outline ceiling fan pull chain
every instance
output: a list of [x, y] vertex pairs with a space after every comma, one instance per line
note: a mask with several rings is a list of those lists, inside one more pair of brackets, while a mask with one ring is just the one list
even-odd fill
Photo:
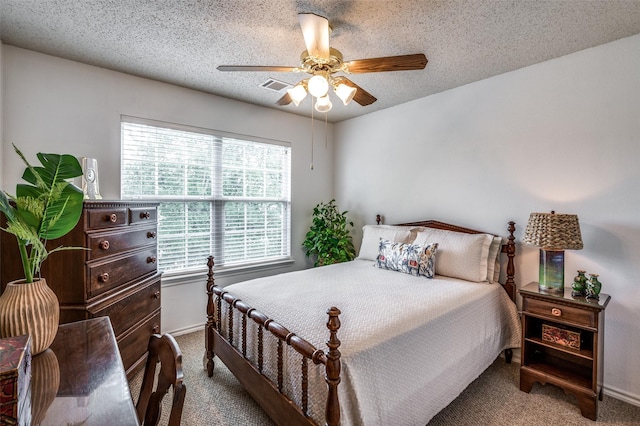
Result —
[[328, 135], [327, 131], [328, 123], [328, 112], [325, 112], [325, 151], [327, 150], [328, 144]]
[[313, 102], [311, 102], [311, 157], [310, 170], [314, 170], [314, 111]]

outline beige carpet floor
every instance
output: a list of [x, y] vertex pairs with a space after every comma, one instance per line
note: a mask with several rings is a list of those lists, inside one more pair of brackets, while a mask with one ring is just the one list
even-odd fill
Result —
[[[515, 425], [542, 426], [561, 425], [565, 426], [582, 425], [640, 425], [640, 408], [607, 396], [599, 404], [599, 414], [597, 424], [581, 416], [575, 398], [566, 394], [559, 388], [549, 385], [543, 386], [535, 384], [530, 394], [521, 392], [518, 385], [519, 377], [517, 364], [509, 365], [499, 358], [455, 400], [429, 422], [429, 426], [452, 425]], [[215, 426], [251, 426], [274, 425], [270, 420], [221, 362], [217, 360], [213, 378], [209, 378], [203, 368], [204, 332], [200, 331], [176, 337], [183, 354], [183, 369], [187, 392], [181, 424], [188, 426], [210, 425]], [[136, 402], [142, 378], [141, 372], [129, 382], [133, 397]], [[164, 409], [160, 425], [167, 425], [168, 409]]]

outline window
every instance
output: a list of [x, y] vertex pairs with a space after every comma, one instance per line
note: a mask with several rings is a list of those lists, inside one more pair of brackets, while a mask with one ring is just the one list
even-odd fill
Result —
[[251, 139], [195, 128], [155, 122], [124, 116], [121, 122], [122, 149], [121, 164], [121, 199], [153, 200], [160, 202], [158, 213], [158, 267], [165, 272], [201, 268], [206, 264], [206, 256], [214, 254], [217, 266], [243, 265], [288, 259], [290, 255], [290, 146], [275, 142]]

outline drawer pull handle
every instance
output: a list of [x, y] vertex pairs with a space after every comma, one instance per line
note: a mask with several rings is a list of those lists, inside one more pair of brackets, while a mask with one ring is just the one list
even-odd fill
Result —
[[155, 333], [159, 333], [160, 329], [158, 324], [154, 324], [152, 329], [153, 329], [154, 334]]
[[109, 274], [105, 272], [105, 273], [100, 274], [98, 277], [98, 281], [103, 282], [103, 283], [108, 281], [109, 279]]
[[147, 263], [155, 263], [157, 259], [156, 258], [155, 256], [149, 256], [147, 259]]
[[560, 317], [562, 315], [562, 311], [560, 309], [556, 308], [552, 308], [551, 310], [551, 314], [554, 316]]
[[99, 248], [103, 250], [107, 250], [110, 248], [110, 244], [108, 240], [104, 240], [99, 242]]
[[151, 232], [151, 231], [147, 233], [147, 238], [155, 238], [156, 236], [156, 232]]
[[150, 217], [150, 213], [148, 212], [141, 212], [140, 214], [140, 218], [143, 219], [149, 219]]
[[155, 293], [154, 291], [153, 298], [155, 299], [159, 299], [160, 297], [160, 291], [156, 291]]
[[113, 213], [106, 217], [106, 220], [112, 222], [112, 223], [116, 223], [117, 221], [117, 214]]

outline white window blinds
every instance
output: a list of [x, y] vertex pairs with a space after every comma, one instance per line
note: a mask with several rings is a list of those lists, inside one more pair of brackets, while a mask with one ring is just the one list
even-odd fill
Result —
[[180, 126], [160, 124], [124, 116], [121, 123], [122, 145], [121, 172], [121, 199], [142, 199], [159, 201], [158, 248], [159, 268], [164, 271], [175, 271], [203, 267], [209, 254], [215, 255], [217, 266], [226, 266], [275, 261], [290, 258], [290, 146], [242, 139], [233, 136]]

